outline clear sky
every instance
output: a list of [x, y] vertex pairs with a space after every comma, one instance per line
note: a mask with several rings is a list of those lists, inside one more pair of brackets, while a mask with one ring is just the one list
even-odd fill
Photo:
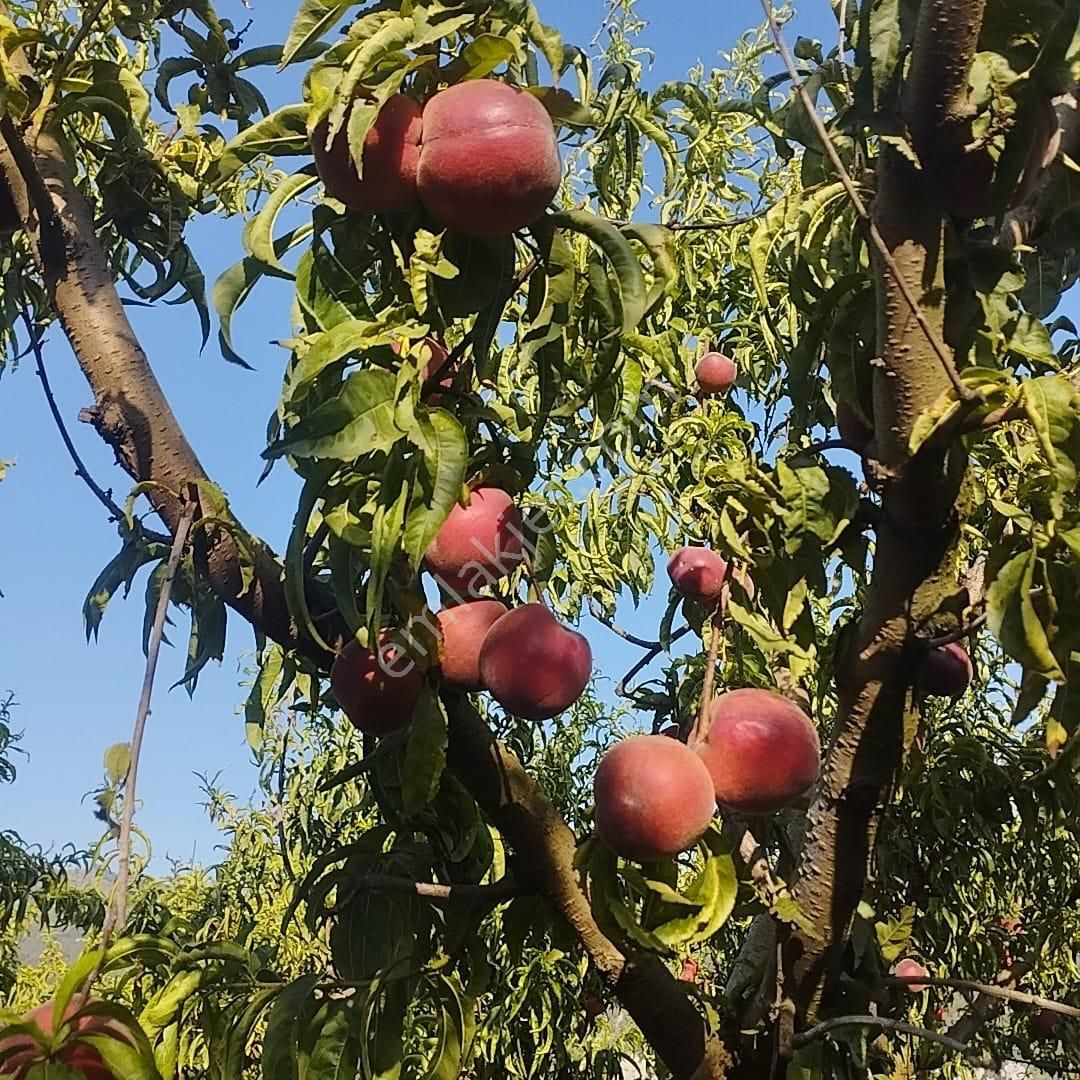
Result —
[[[84, 641], [81, 601], [99, 571], [120, 546], [98, 503], [76, 477], [53, 425], [31, 362], [0, 378], [0, 458], [18, 462], [0, 486], [0, 693], [12, 689], [20, 704], [13, 717], [30, 760], [18, 759], [19, 777], [15, 785], [0, 787], [0, 830], [12, 829], [45, 847], [92, 843], [101, 833], [85, 795], [99, 783], [103, 750], [130, 737], [144, 666], [140, 645], [143, 609], [141, 576], [128, 602], [117, 598], [106, 614], [98, 643]], [[130, 308], [132, 320], [182, 425], [211, 477], [226, 490], [241, 521], [282, 551], [296, 503], [297, 486], [284, 466], [257, 488], [266, 423], [276, 404], [285, 353], [268, 343], [288, 332], [288, 295], [268, 289], [256, 293], [235, 328], [239, 351], [258, 368], [250, 373], [223, 361], [213, 341], [201, 355], [197, 322], [190, 307]], [[253, 635], [240, 618], [231, 618], [226, 660], [204, 672], [193, 702], [182, 689], [167, 690], [182, 673], [187, 629], [180, 618], [176, 638], [179, 650], [164, 649], [140, 771], [138, 824], [151, 835], [158, 867], [166, 856], [212, 862], [219, 835], [204, 819], [196, 773], [221, 774], [224, 786], [244, 798], [257, 783], [236, 709], [247, 693], [239, 684]], [[682, 76], [697, 60], [709, 64], [762, 16], [758, 0], [640, 0], [639, 13], [651, 22], [641, 41], [656, 53], [649, 85]], [[122, 501], [130, 486], [97, 436], [74, 421], [91, 396], [62, 337], [54, 330], [45, 355], [59, 404], [91, 472]], [[282, 41], [295, 0], [220, 0], [218, 12], [242, 26], [252, 17], [247, 46]], [[210, 282], [241, 255], [240, 224], [211, 221], [195, 224], [188, 236]], [[541, 16], [574, 43], [587, 45], [604, 16], [605, 0], [537, 0]], [[582, 627], [593, 643], [597, 671], [610, 687], [640, 654], [588, 617]], [[835, 31], [827, 0], [803, 0], [799, 32], [823, 37]], [[292, 100], [295, 84], [266, 70], [255, 77], [274, 105]], [[639, 614], [622, 616], [649, 634], [657, 622], [656, 602]]]

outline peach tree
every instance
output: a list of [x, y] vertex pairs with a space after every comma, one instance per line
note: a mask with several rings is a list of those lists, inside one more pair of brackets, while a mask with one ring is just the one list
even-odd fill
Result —
[[[148, 570], [148, 646], [154, 656], [169, 602], [190, 617], [184, 683], [224, 653], [227, 620], [255, 630], [257, 659], [244, 722], [264, 769], [265, 809], [246, 813], [211, 791], [234, 843], [214, 885], [187, 874], [161, 883], [130, 863], [136, 746], [112, 748], [98, 805], [121, 839], [111, 852], [122, 885], [45, 1012], [6, 1012], [0, 1071], [32, 1077], [43, 1059], [130, 1076], [613, 1076], [629, 1061], [674, 1077], [972, 1076], [977, 1067], [1077, 1053], [1080, 1009], [1076, 670], [1080, 559], [1078, 333], [1060, 307], [1077, 275], [1080, 6], [1055, 0], [869, 0], [834, 3], [835, 40], [794, 39], [769, 4], [722, 67], [645, 90], [646, 29], [630, 0], [613, 6], [603, 48], [570, 45], [528, 0], [303, 0], [281, 45], [245, 47], [245, 33], [203, 0], [7, 3], [0, 18], [3, 329], [11, 361], [39, 352], [49, 326], [66, 336], [95, 400], [82, 414], [135, 486], [123, 506], [86, 474], [120, 534], [121, 550], [93, 584], [84, 611], [92, 633], [111, 598]], [[228, 362], [281, 365], [282, 393], [258, 455], [302, 481], [290, 540], [280, 557], [236, 519], [179, 426], [124, 311], [123, 299], [186, 303]], [[245, 216], [239, 261], [208, 290], [185, 225], [201, 215]], [[588, 690], [593, 653], [572, 623], [640, 645], [642, 658], [618, 683], [618, 711]], [[279, 352], [250, 357], [233, 331], [244, 305], [290, 292], [290, 335]], [[301, 100], [272, 110], [262, 92], [276, 67], [301, 72]], [[657, 591], [668, 602], [657, 626], [621, 627], [615, 613]]]

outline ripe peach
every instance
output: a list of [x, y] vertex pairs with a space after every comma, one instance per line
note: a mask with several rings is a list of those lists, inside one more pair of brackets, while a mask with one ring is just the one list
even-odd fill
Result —
[[820, 744], [816, 730], [808, 717], [797, 705], [775, 692], [751, 688], [732, 691], [718, 695], [711, 704], [709, 732], [695, 749], [712, 775], [717, 802], [738, 812], [753, 814], [772, 813], [784, 808], [811, 786], [818, 778], [820, 767]]
[[[893, 973], [897, 978], [929, 977], [929, 970], [918, 961], [912, 958], [904, 958], [895, 965]], [[906, 990], [911, 994], [919, 993], [928, 988], [926, 984], [916, 982], [906, 983]]]
[[692, 847], [705, 833], [715, 812], [715, 799], [709, 771], [698, 756], [682, 743], [662, 736], [642, 735], [619, 742], [602, 757], [594, 781], [596, 831], [608, 847], [622, 857], [644, 861], [675, 855]]
[[[426, 384], [429, 380], [446, 366], [450, 355], [444, 344], [437, 337], [429, 336], [424, 338], [421, 344], [422, 354], [427, 357], [427, 362], [421, 372], [420, 379], [421, 385]], [[443, 401], [443, 394], [439, 391], [445, 391], [453, 387], [453, 374], [448, 374], [438, 382], [436, 386], [421, 396], [426, 404], [437, 406]], [[394, 341], [390, 347], [396, 354], [400, 355], [402, 348], [400, 341]]]
[[557, 193], [561, 178], [561, 168], [553, 123], [546, 109], [533, 95], [489, 78], [456, 84], [437, 93], [426, 104], [423, 115], [424, 131], [417, 178], [420, 201], [441, 226], [473, 236], [508, 235], [538, 219]]
[[695, 369], [695, 375], [699, 391], [704, 395], [717, 395], [725, 393], [733, 386], [737, 378], [737, 366], [733, 360], [722, 353], [711, 351], [705, 354], [698, 362]]
[[333, 663], [330, 676], [332, 692], [351, 723], [363, 733], [382, 736], [401, 730], [408, 725], [424, 685], [424, 677], [418, 665], [406, 652], [397, 633], [388, 627], [379, 632], [378, 653], [361, 645], [354, 638], [343, 648]]
[[569, 708], [582, 694], [590, 679], [592, 659], [590, 646], [585, 637], [560, 623], [544, 605], [533, 603], [515, 608], [494, 623], [485, 636], [480, 652], [479, 665], [482, 683], [510, 714], [537, 721], [549, 719]]
[[695, 985], [699, 968], [697, 961], [691, 958], [684, 959], [679, 977], [680, 981]]
[[472, 491], [469, 506], [455, 505], [425, 555], [425, 564], [442, 586], [463, 598], [477, 596], [482, 588], [511, 573], [523, 559], [523, 523], [521, 515], [511, 496], [501, 489], [480, 487]]
[[873, 429], [856, 408], [842, 398], [836, 401], [836, 424], [840, 435], [846, 446], [855, 451], [861, 453], [872, 439], [874, 434]]
[[[22, 1034], [0, 1041], [0, 1074], [22, 1080], [30, 1075], [34, 1067], [47, 1060], [45, 1051], [30, 1034]], [[89, 1044], [73, 1041], [58, 1050], [52, 1060], [71, 1069], [85, 1080], [116, 1080], [113, 1073], [106, 1067], [100, 1053]], [[131, 1034], [115, 1020], [99, 1015], [90, 1014], [79, 1018], [74, 1024], [74, 1034], [100, 1035], [119, 1039], [133, 1045]], [[54, 1003], [50, 1000], [30, 1012], [25, 1019], [34, 1023], [49, 1037], [53, 1032]], [[65, 1009], [64, 1018], [69, 1020], [76, 1011], [77, 1000], [73, 999]]]
[[479, 667], [479, 654], [485, 636], [493, 624], [508, 612], [506, 606], [496, 599], [484, 599], [464, 603], [443, 609], [436, 615], [443, 645], [443, 656], [440, 664], [443, 683], [453, 688], [465, 691], [477, 691], [483, 688]]
[[420, 105], [404, 94], [396, 94], [386, 102], [364, 140], [362, 159], [363, 175], [359, 174], [348, 143], [348, 118], [327, 146], [329, 120], [324, 118], [316, 125], [311, 134], [312, 149], [317, 170], [328, 194], [346, 205], [350, 210], [369, 213], [385, 213], [408, 209], [417, 202], [417, 173], [422, 125]]
[[[714, 604], [719, 598], [727, 570], [727, 562], [716, 552], [703, 547], [687, 546], [675, 552], [669, 559], [667, 568], [669, 577], [677, 592], [691, 600], [708, 605]], [[740, 567], [732, 574], [730, 581], [740, 585], [750, 600], [754, 599], [756, 588], [745, 567]]]
[[943, 696], [958, 698], [965, 692], [973, 677], [973, 666], [970, 656], [959, 643], [952, 643], [942, 648], [932, 650], [926, 656], [920, 679], [921, 691], [928, 696]]
[[669, 577], [677, 592], [689, 599], [702, 603], [713, 603], [719, 598], [727, 571], [727, 563], [717, 552], [702, 547], [686, 546], [673, 553], [668, 562], [667, 569]]

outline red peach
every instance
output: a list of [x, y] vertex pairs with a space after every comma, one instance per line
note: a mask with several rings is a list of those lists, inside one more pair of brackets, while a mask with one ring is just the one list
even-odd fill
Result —
[[683, 962], [681, 971], [679, 977], [681, 981], [695, 985], [699, 967], [698, 963], [692, 958], [686, 958]]
[[484, 599], [464, 603], [443, 609], [436, 615], [443, 645], [443, 656], [440, 664], [443, 683], [453, 688], [465, 691], [480, 691], [483, 687], [479, 667], [479, 654], [485, 636], [495, 622], [507, 613], [506, 605], [495, 599]]
[[699, 360], [695, 369], [695, 375], [699, 391], [705, 395], [716, 395], [726, 393], [736, 382], [738, 371], [734, 361], [722, 353], [710, 351]]
[[[0, 1041], [0, 1053], [3, 1057], [0, 1074], [23, 1080], [30, 1075], [35, 1066], [47, 1060], [45, 1050], [29, 1034], [22, 1034]], [[71, 1041], [56, 1052], [53, 1060], [72, 1069], [85, 1080], [114, 1080], [114, 1074], [106, 1067], [99, 1051], [85, 1042]], [[106, 1036], [119, 1039], [133, 1045], [132, 1036], [117, 1021], [101, 1015], [87, 1014], [75, 1020], [73, 1038], [79, 1034]], [[25, 1019], [36, 1024], [47, 1037], [53, 1034], [54, 1002], [50, 1000], [27, 1014]], [[77, 999], [73, 999], [65, 1009], [64, 1019], [69, 1021], [76, 1011]]]
[[585, 995], [583, 999], [583, 1007], [586, 1015], [594, 1018], [602, 1014], [605, 1010], [605, 1005], [601, 999], [594, 995]]
[[667, 569], [669, 577], [677, 592], [687, 598], [700, 603], [714, 603], [720, 596], [727, 571], [727, 563], [717, 552], [702, 547], [686, 546], [675, 552], [668, 561]]
[[494, 236], [509, 234], [538, 219], [557, 193], [561, 178], [561, 168], [553, 123], [546, 109], [533, 95], [489, 78], [455, 84], [436, 94], [426, 104], [423, 115], [424, 128], [417, 180], [420, 200], [440, 225], [473, 236]]
[[330, 676], [332, 692], [351, 723], [363, 733], [380, 737], [404, 729], [409, 723], [424, 686], [424, 677], [418, 666], [401, 644], [399, 634], [390, 628], [382, 628], [378, 638], [378, 653], [361, 645], [353, 638], [339, 653], [332, 666]]
[[[892, 973], [898, 978], [929, 977], [929, 970], [918, 961], [912, 958], [905, 958], [896, 963]], [[911, 994], [919, 993], [928, 988], [926, 984], [916, 982], [906, 983], [906, 990]]]
[[958, 698], [965, 692], [973, 677], [973, 664], [967, 651], [958, 643], [952, 643], [942, 648], [932, 650], [926, 656], [920, 679], [921, 691], [928, 696], [943, 696]]
[[515, 608], [494, 623], [486, 635], [481, 647], [479, 665], [482, 682], [496, 700], [511, 714], [537, 721], [549, 719], [566, 710], [582, 695], [591, 675], [591, 649], [585, 637], [560, 623], [544, 605], [533, 603]]
[[364, 140], [362, 159], [363, 175], [358, 172], [348, 142], [348, 116], [327, 147], [329, 122], [326, 117], [316, 125], [311, 134], [312, 149], [317, 170], [328, 195], [344, 203], [350, 210], [369, 213], [385, 213], [408, 209], [417, 202], [417, 173], [422, 125], [420, 105], [404, 94], [396, 94], [386, 102]]
[[521, 515], [511, 496], [501, 489], [480, 487], [472, 491], [468, 506], [455, 505], [425, 555], [425, 564], [443, 587], [464, 598], [477, 596], [482, 588], [511, 573], [523, 559], [523, 523]]
[[712, 776], [717, 802], [738, 812], [752, 814], [773, 813], [785, 807], [802, 794], [817, 780], [820, 768], [820, 744], [817, 732], [810, 720], [797, 705], [775, 692], [750, 688], [719, 694], [711, 704], [709, 732], [696, 748]]
[[[717, 553], [704, 547], [686, 546], [673, 553], [668, 562], [667, 568], [669, 577], [677, 592], [691, 600], [708, 605], [713, 604], [718, 600], [729, 564]], [[740, 567], [730, 576], [729, 583], [736, 583], [741, 586], [748, 599], [753, 600], [757, 590], [746, 567]]]
[[602, 757], [594, 781], [596, 831], [611, 850], [625, 858], [644, 861], [675, 855], [692, 847], [706, 832], [715, 812], [715, 800], [711, 778], [701, 759], [682, 743], [662, 736], [642, 735], [619, 742]]

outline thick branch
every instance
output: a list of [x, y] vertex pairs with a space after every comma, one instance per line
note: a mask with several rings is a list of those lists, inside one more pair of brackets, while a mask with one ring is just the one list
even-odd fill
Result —
[[[785, 965], [800, 1014], [813, 1018], [819, 999], [836, 985], [842, 951], [863, 889], [878, 830], [888, 804], [890, 787], [915, 732], [916, 715], [911, 690], [918, 660], [915, 636], [956, 592], [957, 504], [964, 471], [962, 450], [945, 448], [911, 459], [908, 449], [914, 423], [950, 385], [931, 341], [944, 340], [945, 306], [943, 215], [931, 168], [919, 170], [893, 148], [882, 148], [872, 217], [891, 258], [875, 258], [880, 366], [875, 366], [874, 412], [878, 455], [893, 477], [885, 489], [872, 577], [862, 618], [837, 652], [838, 713], [818, 792], [810, 809], [793, 894], [809, 930], [795, 930], [785, 948]], [[982, 0], [923, 0], [917, 46], [905, 95], [905, 113], [925, 131], [937, 131], [966, 101], [966, 85], [981, 19]], [[914, 315], [907, 294], [912, 292], [933, 333], [929, 336]]]
[[[92, 211], [77, 186], [60, 144], [47, 132], [40, 133], [32, 148], [7, 120], [0, 148], [0, 170], [35, 249], [47, 291], [94, 397], [93, 426], [114, 451], [118, 462], [135, 482], [153, 481], [159, 486], [147, 495], [171, 533], [177, 529], [182, 512], [178, 494], [188, 485], [207, 481], [206, 473], [181, 430], [128, 319], [96, 235]], [[318, 656], [321, 650], [298, 628], [290, 615], [281, 589], [282, 567], [265, 545], [253, 540], [254, 580], [250, 589], [243, 591], [240, 554], [233, 538], [222, 528], [196, 530], [196, 553], [207, 581], [224, 601], [258, 630], [287, 647]]]
[[625, 956], [597, 925], [573, 864], [576, 847], [575, 837], [552, 804], [511, 752], [497, 741], [467, 698], [452, 700], [448, 762], [501, 833], [510, 838], [521, 858], [520, 873], [531, 875], [531, 881], [574, 930], [597, 969], [675, 1077], [724, 1078], [727, 1056], [720, 1041], [706, 1035], [702, 1020], [681, 984], [654, 955]]

